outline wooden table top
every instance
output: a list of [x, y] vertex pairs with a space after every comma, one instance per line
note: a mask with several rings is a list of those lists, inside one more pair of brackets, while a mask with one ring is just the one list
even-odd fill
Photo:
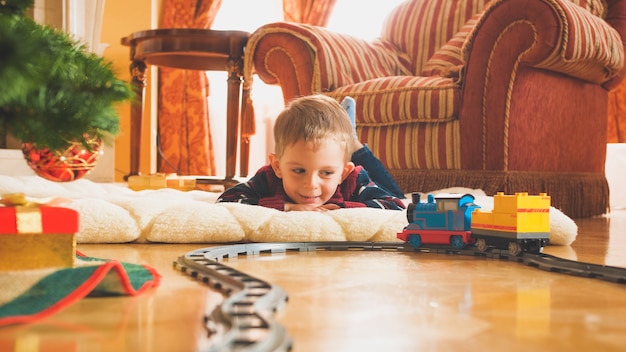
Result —
[[[406, 351], [427, 350], [448, 351], [471, 350], [542, 351], [581, 350], [625, 350], [626, 333], [626, 285], [542, 271], [522, 264], [484, 258], [425, 253], [351, 251], [347, 252], [320, 251], [312, 252], [277, 254], [227, 259], [224, 264], [279, 286], [289, 294], [289, 303], [274, 319], [286, 328], [293, 341], [293, 351]], [[0, 346], [14, 340], [26, 344], [58, 350], [103, 351], [192, 351], [206, 349], [208, 341], [202, 318], [224, 299], [222, 295], [193, 279], [173, 269], [172, 262], [187, 252], [208, 246], [200, 244], [82, 244], [77, 249], [90, 256], [151, 265], [162, 275], [161, 286], [139, 297], [88, 298], [37, 324], [0, 329]], [[571, 259], [626, 268], [626, 211], [612, 213], [610, 217], [578, 220], [579, 236], [572, 246], [548, 246], [544, 252]]]
[[159, 29], [139, 31], [121, 39], [122, 45], [131, 46], [130, 55], [130, 60], [140, 60], [150, 65], [164, 66], [183, 69], [224, 71], [229, 57], [242, 59], [245, 45], [250, 34], [244, 31], [233, 31], [202, 29], [194, 29], [176, 28], [174, 29]]

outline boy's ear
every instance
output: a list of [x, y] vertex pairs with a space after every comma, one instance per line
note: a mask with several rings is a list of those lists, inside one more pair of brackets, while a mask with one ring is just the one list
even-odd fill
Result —
[[278, 178], [282, 178], [282, 173], [280, 169], [279, 163], [279, 159], [275, 153], [270, 153], [269, 156], [270, 164], [273, 169], [275, 173]]
[[347, 178], [350, 173], [354, 170], [355, 166], [353, 162], [348, 162], [344, 167], [342, 174], [342, 179], [341, 177], [342, 182]]

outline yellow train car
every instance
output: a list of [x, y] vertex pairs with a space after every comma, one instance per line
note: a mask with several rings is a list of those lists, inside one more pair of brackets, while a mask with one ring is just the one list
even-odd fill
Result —
[[544, 193], [537, 195], [529, 195], [523, 191], [510, 196], [500, 192], [494, 195], [494, 206], [492, 211], [483, 211], [478, 209], [473, 212], [471, 230], [473, 236], [476, 240], [476, 246], [481, 251], [486, 251], [490, 246], [509, 250], [512, 255], [518, 255], [523, 251], [534, 253], [539, 253], [549, 240], [550, 222], [550, 197]]

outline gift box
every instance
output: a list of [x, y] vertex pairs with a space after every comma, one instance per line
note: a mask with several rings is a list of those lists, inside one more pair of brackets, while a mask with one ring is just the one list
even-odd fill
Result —
[[79, 226], [79, 214], [74, 210], [66, 208], [42, 205], [15, 205], [11, 206], [0, 206], [0, 271], [35, 269], [55, 267], [72, 267], [74, 263], [76, 244], [76, 236]]

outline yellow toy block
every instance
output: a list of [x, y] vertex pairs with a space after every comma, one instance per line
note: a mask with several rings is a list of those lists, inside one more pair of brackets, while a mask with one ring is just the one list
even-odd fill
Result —
[[494, 197], [494, 208], [491, 212], [476, 210], [472, 216], [472, 227], [479, 228], [500, 231], [529, 233], [544, 232], [548, 233], [550, 229], [549, 217], [550, 203], [550, 197], [543, 193], [536, 195], [529, 195], [525, 192], [516, 193], [515, 195], [509, 195], [499, 192]]
[[189, 191], [196, 188], [196, 179], [192, 177], [179, 176], [175, 174], [155, 174], [151, 175], [140, 175], [130, 176], [128, 179], [128, 187], [133, 190], [137, 191], [146, 190], [154, 190], [164, 188], [170, 188], [185, 191]]

